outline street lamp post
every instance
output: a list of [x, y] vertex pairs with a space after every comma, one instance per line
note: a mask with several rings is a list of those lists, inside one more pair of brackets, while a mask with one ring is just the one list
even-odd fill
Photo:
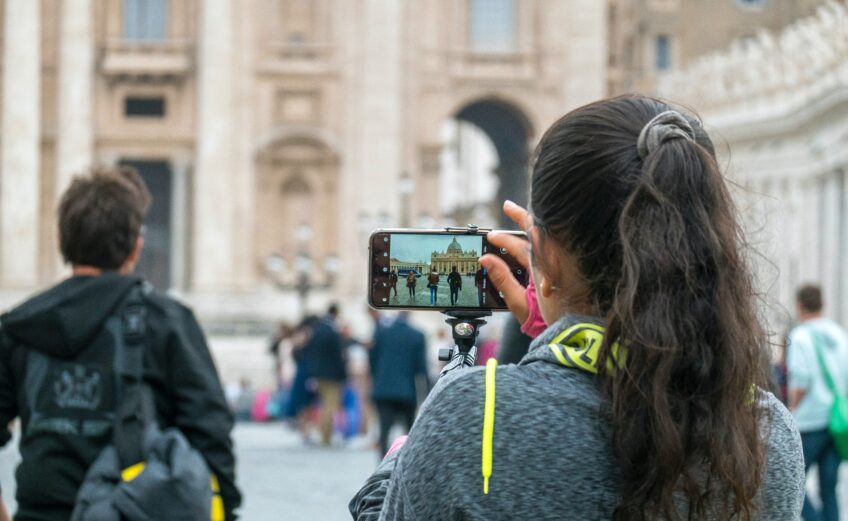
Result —
[[316, 280], [313, 268], [313, 261], [309, 254], [309, 242], [312, 236], [312, 228], [307, 224], [298, 225], [295, 233], [298, 243], [298, 251], [294, 261], [293, 272], [288, 266], [283, 256], [277, 253], [269, 255], [265, 262], [266, 271], [275, 284], [276, 288], [282, 291], [293, 291], [297, 294], [299, 311], [301, 318], [305, 317], [307, 312], [309, 294], [315, 290], [325, 290], [334, 286], [340, 263], [336, 255], [327, 255], [323, 260], [323, 280]]

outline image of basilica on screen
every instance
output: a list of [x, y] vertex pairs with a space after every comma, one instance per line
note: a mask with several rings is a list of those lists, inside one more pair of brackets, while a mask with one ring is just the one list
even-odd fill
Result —
[[457, 236], [405, 234], [395, 234], [391, 238], [389, 275], [390, 305], [424, 307], [474, 307], [483, 306], [485, 299], [486, 276], [478, 261], [482, 250], [482, 236]]

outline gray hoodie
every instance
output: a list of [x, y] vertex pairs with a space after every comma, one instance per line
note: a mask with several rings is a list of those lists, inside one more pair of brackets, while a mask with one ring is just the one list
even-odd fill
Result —
[[[547, 345], [561, 332], [584, 319], [566, 316], [538, 337], [520, 363], [497, 368], [492, 467], [488, 494], [483, 494], [482, 456], [485, 385], [485, 369], [479, 368], [456, 370], [441, 379], [426, 401], [404, 447], [384, 460], [349, 506], [355, 519], [360, 520], [594, 520], [610, 519], [618, 500], [619, 470], [611, 455], [609, 424], [603, 412], [602, 399], [591, 373], [562, 366]], [[763, 391], [760, 400], [770, 422], [762, 428], [767, 444], [767, 471], [760, 493], [758, 519], [770, 521], [798, 521], [804, 492], [804, 471], [800, 437], [790, 414], [774, 396]]]

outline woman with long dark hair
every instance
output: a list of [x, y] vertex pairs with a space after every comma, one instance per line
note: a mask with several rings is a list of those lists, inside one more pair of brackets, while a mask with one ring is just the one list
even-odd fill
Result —
[[[350, 506], [357, 519], [413, 519], [740, 520], [797, 521], [802, 504], [804, 471], [798, 432], [786, 408], [766, 390], [768, 340], [760, 324], [752, 282], [742, 249], [744, 243], [726, 181], [716, 163], [713, 144], [697, 119], [658, 100], [628, 95], [587, 105], [564, 116], [547, 131], [536, 150], [532, 171], [529, 214], [507, 202], [504, 210], [526, 228], [537, 301], [532, 301], [548, 326], [518, 365], [456, 370], [443, 377], [424, 405], [406, 444], [388, 456]], [[529, 318], [526, 296], [501, 259], [487, 254], [481, 261], [521, 322]], [[527, 247], [504, 235], [492, 234], [489, 241], [517, 253]]]

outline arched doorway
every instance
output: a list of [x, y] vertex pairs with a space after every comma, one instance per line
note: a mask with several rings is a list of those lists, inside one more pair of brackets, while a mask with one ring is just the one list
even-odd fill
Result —
[[[257, 158], [256, 229], [257, 262], [261, 267], [270, 256], [278, 256], [292, 265], [298, 256], [306, 256], [312, 259], [324, 259], [337, 255], [338, 175], [338, 159], [334, 151], [325, 143], [311, 136], [292, 136], [279, 139], [265, 145], [260, 151]], [[322, 266], [316, 265], [315, 269], [320, 271]]]
[[442, 206], [442, 211], [448, 214], [453, 221], [459, 223], [474, 222], [494, 224], [498, 222], [503, 226], [510, 226], [500, 211], [500, 206], [504, 200], [509, 199], [523, 205], [527, 202], [528, 165], [530, 153], [529, 144], [533, 131], [529, 120], [520, 109], [510, 102], [495, 98], [484, 98], [465, 104], [456, 112], [443, 131], [444, 151], [441, 162], [442, 179], [440, 191], [445, 194], [448, 204]]

